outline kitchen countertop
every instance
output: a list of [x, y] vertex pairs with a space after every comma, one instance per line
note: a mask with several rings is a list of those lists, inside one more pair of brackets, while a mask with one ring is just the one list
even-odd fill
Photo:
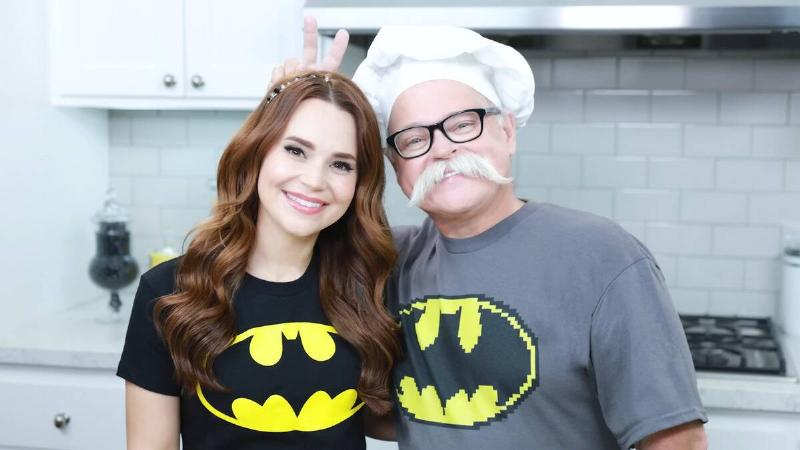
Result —
[[108, 315], [107, 297], [90, 301], [68, 309], [24, 321], [15, 326], [0, 331], [0, 364], [38, 365], [115, 371], [119, 360], [125, 337], [133, 297], [122, 294], [121, 320], [110, 323], [101, 323], [99, 319]]
[[763, 375], [720, 374], [712, 372], [698, 372], [698, 389], [705, 408], [737, 409], [746, 410], [800, 413], [800, 377], [797, 372], [800, 368], [800, 337], [793, 337], [779, 334], [780, 341], [786, 361], [787, 377]]
[[[106, 299], [95, 300], [64, 311], [24, 322], [0, 331], [0, 364], [8, 364], [65, 367], [92, 370], [115, 371], [124, 341], [128, 316], [132, 298], [123, 296], [123, 320], [115, 323], [100, 323], [97, 319], [107, 312]], [[800, 384], [797, 379], [800, 360], [800, 337], [783, 336], [781, 340], [786, 357], [789, 377], [783, 377], [718, 374], [707, 372], [698, 372], [698, 386], [701, 398], [706, 408], [800, 413]]]

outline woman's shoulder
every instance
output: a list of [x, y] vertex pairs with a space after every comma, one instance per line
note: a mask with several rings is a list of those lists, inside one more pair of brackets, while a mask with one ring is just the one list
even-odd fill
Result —
[[144, 283], [158, 296], [166, 295], [172, 293], [175, 287], [175, 279], [178, 268], [182, 260], [182, 255], [159, 264], [151, 268], [144, 273], [141, 278]]

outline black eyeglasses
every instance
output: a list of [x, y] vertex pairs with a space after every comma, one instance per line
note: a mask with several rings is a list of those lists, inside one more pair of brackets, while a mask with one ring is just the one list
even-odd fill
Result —
[[501, 110], [491, 107], [489, 108], [474, 108], [457, 112], [445, 118], [440, 122], [427, 126], [414, 126], [396, 132], [386, 138], [387, 145], [393, 148], [401, 158], [410, 159], [424, 155], [431, 149], [434, 131], [438, 129], [449, 140], [454, 143], [465, 143], [476, 139], [481, 136], [483, 130], [484, 118], [487, 115], [499, 114]]

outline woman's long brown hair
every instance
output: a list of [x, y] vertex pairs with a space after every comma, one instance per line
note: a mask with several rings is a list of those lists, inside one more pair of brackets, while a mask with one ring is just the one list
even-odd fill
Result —
[[396, 255], [382, 204], [385, 179], [378, 125], [369, 103], [359, 89], [349, 80], [335, 73], [317, 72], [314, 77], [302, 72], [297, 80], [283, 79], [273, 86], [290, 81], [271, 101], [266, 97], [250, 115], [225, 149], [218, 166], [217, 181], [218, 198], [210, 217], [192, 231], [192, 239], [177, 269], [175, 293], [158, 299], [154, 309], [154, 319], [167, 345], [175, 365], [177, 380], [187, 394], [193, 392], [197, 383], [206, 388], [223, 390], [212, 370], [214, 361], [230, 344], [236, 335], [233, 298], [245, 274], [248, 258], [255, 242], [258, 205], [257, 182], [261, 166], [267, 152], [278, 143], [298, 105], [306, 99], [323, 99], [349, 113], [355, 120], [357, 136], [356, 187], [353, 200], [343, 217], [320, 233], [316, 245], [319, 256], [320, 300], [323, 311], [341, 337], [353, 345], [360, 355], [362, 366], [357, 391], [368, 407], [381, 414], [390, 408], [389, 391], [390, 370], [399, 354], [398, 327], [386, 310], [383, 300], [385, 282], [394, 264]]

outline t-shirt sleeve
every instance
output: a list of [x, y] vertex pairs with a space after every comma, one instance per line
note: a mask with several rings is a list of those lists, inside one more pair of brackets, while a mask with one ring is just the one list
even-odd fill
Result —
[[392, 227], [391, 231], [395, 246], [399, 254], [402, 254], [408, 251], [408, 247], [411, 243], [412, 237], [420, 232], [420, 226], [415, 226], [406, 225], [402, 226], [398, 226]]
[[118, 376], [138, 386], [150, 391], [162, 394], [176, 396], [180, 395], [180, 388], [174, 378], [174, 365], [166, 346], [157, 331], [152, 318], [154, 304], [158, 297], [145, 278], [141, 277], [132, 307], [131, 317], [128, 326], [124, 347], [117, 371]]
[[414, 242], [414, 237], [420, 233], [422, 227], [416, 226], [406, 226], [393, 226], [391, 231], [397, 253], [397, 259], [388, 279], [386, 285], [384, 292], [387, 306], [390, 312], [397, 318], [399, 305], [397, 296], [399, 279], [410, 256], [411, 248]]
[[591, 366], [599, 400], [605, 420], [621, 447], [626, 449], [653, 433], [696, 420], [708, 421], [698, 394], [693, 364], [683, 329], [668, 292], [663, 275], [654, 260], [648, 257], [643, 257], [630, 265], [617, 276], [606, 289], [593, 313], [591, 335]]

